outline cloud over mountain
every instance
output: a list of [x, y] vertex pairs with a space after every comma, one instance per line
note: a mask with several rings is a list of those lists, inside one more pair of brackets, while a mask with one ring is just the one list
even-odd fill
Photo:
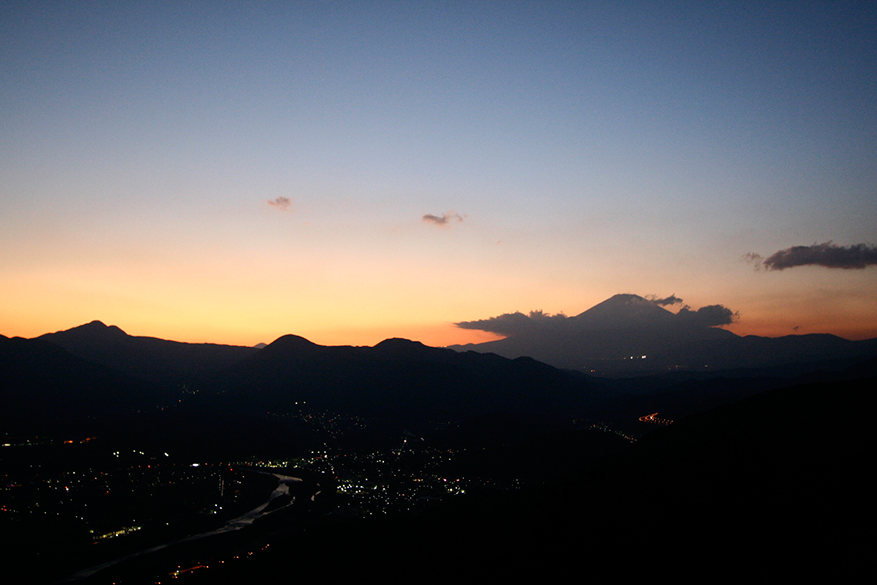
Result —
[[845, 246], [836, 245], [831, 240], [818, 244], [807, 246], [795, 246], [776, 252], [764, 260], [759, 254], [751, 252], [743, 256], [745, 260], [753, 264], [758, 268], [763, 267], [767, 270], [773, 271], [808, 265], [822, 266], [828, 268], [851, 269], [863, 269], [871, 265], [877, 265], [877, 246], [862, 243]]
[[454, 323], [458, 328], [484, 331], [506, 336], [511, 336], [529, 333], [547, 329], [556, 331], [565, 330], [568, 326], [568, 317], [561, 313], [553, 315], [545, 313], [540, 310], [531, 312], [527, 315], [520, 312], [503, 314], [498, 316], [480, 320]]
[[726, 307], [719, 305], [709, 305], [693, 311], [686, 305], [676, 314], [676, 319], [682, 321], [689, 323], [707, 327], [713, 327], [731, 324], [739, 315]]
[[673, 294], [668, 297], [664, 298], [658, 298], [654, 295], [649, 295], [644, 298], [659, 306], [673, 305], [682, 303], [682, 299]]

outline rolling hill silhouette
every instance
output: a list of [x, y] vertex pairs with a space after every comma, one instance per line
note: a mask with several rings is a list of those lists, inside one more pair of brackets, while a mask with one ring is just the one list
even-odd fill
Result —
[[461, 353], [402, 339], [388, 339], [372, 347], [319, 346], [297, 336], [287, 335], [224, 371], [210, 382], [209, 387], [238, 408], [285, 412], [302, 402], [317, 408], [409, 424], [431, 420], [454, 420], [488, 414], [551, 416], [588, 408], [596, 392], [594, 385], [529, 358], [510, 360], [496, 355], [473, 352]]
[[373, 347], [321, 346], [295, 335], [283, 336], [261, 349], [210, 344], [190, 344], [130, 335], [98, 321], [31, 340], [1, 338], [0, 355], [7, 365], [3, 382], [7, 419], [32, 420], [84, 420], [89, 416], [157, 409], [173, 401], [178, 420], [177, 427], [200, 419], [203, 429], [214, 428], [211, 417], [227, 421], [246, 415], [251, 420], [300, 410], [301, 405], [390, 423], [396, 426], [458, 421], [482, 415], [630, 419], [640, 408], [669, 407], [681, 415], [781, 384], [778, 380], [820, 369], [838, 371], [867, 356], [877, 355], [877, 340], [854, 342], [828, 335], [793, 336], [781, 338], [742, 337], [706, 325], [690, 314], [676, 315], [637, 295], [618, 295], [574, 317], [555, 320], [560, 324], [549, 328], [528, 323], [534, 332], [476, 346], [480, 349], [496, 349], [512, 355], [532, 349], [537, 356], [563, 350], [567, 360], [592, 355], [591, 363], [625, 364], [607, 357], [622, 352], [653, 356], [641, 361], [666, 372], [669, 363], [712, 364], [710, 377], [723, 368], [807, 362], [782, 369], [724, 371], [725, 381], [706, 381], [704, 369], [691, 367], [700, 378], [657, 378], [641, 382], [609, 382], [560, 370], [527, 356], [511, 358], [491, 353], [435, 348], [403, 339], [388, 339]]
[[67, 330], [43, 335], [38, 338], [63, 348], [74, 355], [115, 370], [146, 380], [164, 382], [184, 382], [215, 373], [258, 351], [254, 348], [204, 343], [199, 344], [170, 341], [151, 337], [130, 336], [116, 326], [108, 326], [98, 320]]
[[528, 358], [510, 360], [493, 354], [461, 353], [402, 339], [388, 339], [373, 347], [321, 346], [295, 335], [285, 335], [261, 349], [175, 342], [127, 335], [120, 328], [96, 322], [31, 340], [2, 338], [0, 360], [7, 364], [0, 386], [5, 401], [4, 420], [15, 423], [16, 432], [63, 428], [102, 433], [119, 441], [144, 443], [157, 450], [192, 448], [203, 453], [252, 452], [280, 444], [295, 446], [315, 439], [311, 429], [299, 421], [303, 410], [363, 418], [378, 433], [439, 426], [483, 416], [516, 417], [545, 420], [592, 412], [607, 394], [599, 385]]
[[[183, 460], [286, 456], [314, 445], [326, 448], [326, 434], [315, 434], [303, 421], [305, 416], [364, 418], [397, 444], [409, 429], [436, 431], [423, 440], [453, 439], [456, 449], [483, 454], [459, 459], [475, 473], [495, 474], [499, 464], [514, 473], [514, 463], [545, 461], [544, 477], [555, 476], [541, 487], [517, 493], [479, 492], [416, 516], [390, 516], [362, 523], [320, 518], [308, 529], [290, 531], [244, 571], [250, 579], [296, 570], [354, 577], [369, 574], [408, 578], [423, 571], [450, 577], [462, 573], [564, 577], [581, 568], [582, 553], [589, 564], [614, 563], [605, 577], [629, 563], [631, 552], [650, 566], [672, 558], [709, 559], [724, 567], [730, 560], [752, 571], [774, 555], [776, 542], [790, 544], [811, 558], [842, 559], [861, 556], [873, 538], [867, 475], [873, 440], [869, 436], [876, 366], [872, 342], [851, 342], [830, 336], [800, 336], [776, 339], [738, 337], [685, 314], [681, 317], [629, 294], [562, 321], [574, 341], [580, 324], [610, 352], [638, 343], [677, 347], [668, 330], [718, 361], [717, 351], [728, 353], [727, 363], [777, 364], [815, 355], [808, 374], [805, 369], [674, 372], [628, 379], [600, 379], [550, 366], [535, 359], [432, 347], [402, 339], [388, 339], [373, 347], [321, 346], [296, 335], [284, 335], [261, 350], [133, 337], [99, 322], [30, 340], [0, 336], [0, 422], [5, 433], [98, 428], [102, 445], [172, 452]], [[559, 480], [556, 476], [580, 464], [572, 436], [533, 422], [557, 419], [610, 420], [618, 427], [656, 410], [677, 420], [633, 444], [595, 428], [574, 430], [617, 440], [612, 446], [588, 441], [590, 464]], [[209, 582], [239, 582], [245, 576], [232, 573], [203, 574]], [[566, 455], [552, 461], [550, 454], [567, 448]], [[484, 434], [497, 442], [485, 450]], [[598, 460], [598, 447], [613, 457]], [[344, 569], [332, 564], [344, 557]]]
[[169, 393], [166, 386], [145, 381], [73, 355], [62, 348], [42, 339], [7, 338], [0, 336], [0, 390], [4, 405], [0, 412], [0, 423], [6, 433], [33, 433], [56, 432], [75, 426], [80, 427], [98, 418], [118, 416], [141, 409], [157, 408], [170, 402]]

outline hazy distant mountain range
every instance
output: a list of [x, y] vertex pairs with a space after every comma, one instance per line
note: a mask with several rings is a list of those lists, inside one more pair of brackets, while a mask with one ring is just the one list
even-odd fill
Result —
[[777, 338], [750, 336], [742, 337], [718, 327], [730, 323], [733, 315], [730, 310], [720, 305], [704, 307], [696, 311], [683, 307], [677, 314], [669, 311], [656, 302], [633, 294], [618, 294], [576, 316], [515, 313], [478, 321], [457, 323], [463, 328], [489, 331], [506, 335], [504, 339], [484, 343], [450, 346], [454, 350], [488, 352], [511, 358], [525, 355], [557, 367], [611, 374], [689, 370], [773, 367], [796, 362], [807, 362], [867, 356], [877, 352], [877, 340], [852, 341], [828, 334], [796, 335]]

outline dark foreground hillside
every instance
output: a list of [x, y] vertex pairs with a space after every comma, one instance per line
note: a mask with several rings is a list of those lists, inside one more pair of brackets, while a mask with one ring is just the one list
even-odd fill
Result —
[[[324, 347], [287, 335], [214, 376], [199, 370], [149, 381], [129, 371], [71, 354], [45, 340], [0, 339], [0, 392], [3, 396], [2, 508], [3, 566], [14, 582], [45, 583], [123, 558], [79, 581], [88, 583], [245, 582], [275, 578], [412, 580], [427, 578], [592, 578], [600, 582], [697, 570], [703, 578], [734, 572], [810, 573], [830, 567], [835, 573], [864, 565], [875, 548], [874, 507], [871, 503], [875, 361], [841, 360], [724, 372], [681, 372], [612, 381], [558, 370], [535, 361], [431, 348], [406, 340], [389, 340], [372, 348]], [[241, 529], [217, 535], [212, 530], [271, 497], [278, 478], [254, 480], [252, 474], [281, 467], [286, 475], [316, 478], [283, 505]], [[639, 418], [657, 411], [669, 427], [650, 426]], [[172, 351], [192, 348], [157, 344]]]
[[248, 561], [222, 571], [192, 572], [186, 582], [229, 582], [310, 575], [336, 582], [343, 578], [379, 577], [391, 581], [413, 581], [428, 578], [566, 578], [606, 580], [695, 573], [709, 579], [730, 574], [771, 576], [850, 575], [874, 560], [873, 446], [874, 378], [864, 380], [807, 385], [772, 391], [680, 421], [645, 437], [620, 456], [593, 464], [564, 479], [536, 489], [508, 494], [471, 494], [414, 517], [383, 517], [369, 521], [333, 520], [284, 538]]

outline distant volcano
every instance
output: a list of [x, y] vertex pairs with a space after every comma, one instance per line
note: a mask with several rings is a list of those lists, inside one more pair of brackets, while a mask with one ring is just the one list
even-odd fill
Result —
[[721, 305], [712, 305], [693, 310], [684, 305], [676, 314], [662, 307], [658, 302], [633, 294], [618, 294], [576, 316], [548, 315], [540, 312], [507, 314], [483, 320], [457, 323], [460, 328], [488, 331], [506, 336], [502, 340], [450, 347], [459, 351], [470, 350], [495, 353], [508, 358], [527, 356], [563, 368], [610, 373], [681, 369], [728, 368], [773, 365], [799, 360], [828, 358], [841, 351], [848, 351], [852, 342], [828, 335], [782, 337], [785, 341], [753, 337], [743, 338], [718, 327], [732, 323], [735, 313]]
[[640, 325], [645, 323], [666, 325], [676, 317], [673, 313], [640, 296], [632, 294], [617, 294], [580, 314], [572, 319], [597, 327], [614, 327], [624, 323]]

